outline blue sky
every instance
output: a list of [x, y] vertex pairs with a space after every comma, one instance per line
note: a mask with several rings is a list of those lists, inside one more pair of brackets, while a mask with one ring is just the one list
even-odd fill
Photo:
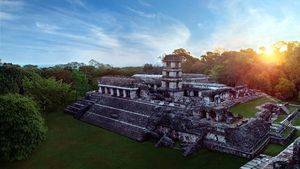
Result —
[[116, 66], [135, 66], [147, 63], [159, 64], [158, 56], [171, 52], [176, 48], [182, 47], [187, 49], [197, 56], [216, 48], [223, 48], [231, 50], [237, 50], [241, 48], [256, 48], [281, 40], [300, 40], [300, 0], [294, 0], [204, 0], [93, 0], [21, 0], [15, 1], [0, 0], [0, 59], [5, 62], [11, 62], [19, 64], [56, 64], [74, 61], [87, 62], [91, 59]]

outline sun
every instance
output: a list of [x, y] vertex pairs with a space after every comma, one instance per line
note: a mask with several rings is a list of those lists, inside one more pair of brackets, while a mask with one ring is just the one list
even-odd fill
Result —
[[265, 47], [265, 49], [264, 54], [270, 57], [272, 57], [274, 54], [274, 49], [272, 47], [268, 46], [269, 47]]
[[263, 47], [259, 48], [259, 52], [258, 52], [262, 61], [269, 64], [278, 64], [280, 63], [280, 59], [275, 52], [274, 48], [271, 46], [266, 46], [268, 47]]

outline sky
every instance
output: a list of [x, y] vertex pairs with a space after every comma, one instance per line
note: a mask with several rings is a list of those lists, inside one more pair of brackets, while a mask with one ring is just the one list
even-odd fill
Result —
[[294, 0], [16, 0], [0, 0], [0, 59], [4, 62], [10, 62], [23, 65], [25, 64], [46, 65], [58, 64], [77, 61], [86, 63], [92, 59], [115, 66], [139, 66], [147, 63], [160, 64], [159, 56], [170, 53], [175, 49], [183, 47], [190, 51], [193, 55], [198, 56], [218, 48], [223, 48], [229, 50], [236, 50], [248, 48], [257, 49], [262, 46], [266, 46], [280, 40], [293, 41], [300, 40], [300, 0]]

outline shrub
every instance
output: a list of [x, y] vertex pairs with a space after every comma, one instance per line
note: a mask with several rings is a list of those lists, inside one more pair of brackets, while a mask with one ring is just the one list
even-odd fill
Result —
[[73, 81], [74, 81], [72, 85], [73, 89], [75, 89], [76, 93], [76, 97], [80, 97], [85, 96], [85, 94], [89, 89], [89, 87], [88, 80], [83, 72], [77, 70], [73, 70], [72, 73], [72, 77]]
[[22, 79], [24, 75], [24, 71], [19, 67], [21, 66], [10, 64], [4, 64], [0, 66], [0, 94], [13, 93], [18, 93], [20, 88], [22, 84]]
[[52, 112], [64, 107], [75, 99], [75, 91], [71, 90], [71, 89], [70, 85], [66, 84], [61, 81], [57, 81], [53, 78], [48, 78], [48, 79], [40, 77], [34, 77], [33, 79], [25, 78], [24, 80], [24, 84], [26, 95], [33, 97], [35, 101], [39, 104], [43, 111], [48, 112]]
[[46, 128], [44, 120], [38, 110], [38, 106], [32, 99], [22, 96], [18, 94], [9, 94], [0, 96], [0, 156], [0, 160], [9, 160], [9, 161], [25, 159], [25, 158], [29, 157], [33, 150], [45, 140], [46, 136]]

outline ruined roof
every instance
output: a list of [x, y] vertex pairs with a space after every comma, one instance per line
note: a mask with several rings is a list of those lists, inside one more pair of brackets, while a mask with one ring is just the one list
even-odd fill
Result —
[[204, 74], [200, 74], [190, 73], [183, 73], [182, 76], [184, 78], [208, 78], [209, 76]]
[[163, 61], [178, 61], [182, 62], [184, 58], [184, 57], [179, 55], [173, 54], [168, 54], [170, 55], [165, 55], [165, 58], [164, 56]]
[[204, 88], [202, 88], [203, 92], [202, 91], [202, 96], [213, 96], [217, 94], [219, 94], [226, 91], [230, 91], [233, 90], [229, 87], [224, 87], [224, 88], [212, 90], [210, 89], [211, 90], [208, 89], [204, 90]]
[[153, 84], [160, 85], [161, 83], [161, 81], [162, 75], [146, 74], [136, 74], [132, 76], [132, 77], [141, 81], [147, 84]]
[[137, 87], [137, 86], [139, 82], [137, 79], [129, 77], [115, 76], [104, 76], [100, 78], [99, 81], [100, 84], [107, 85], [123, 87], [127, 87], [131, 88], [133, 87]]

